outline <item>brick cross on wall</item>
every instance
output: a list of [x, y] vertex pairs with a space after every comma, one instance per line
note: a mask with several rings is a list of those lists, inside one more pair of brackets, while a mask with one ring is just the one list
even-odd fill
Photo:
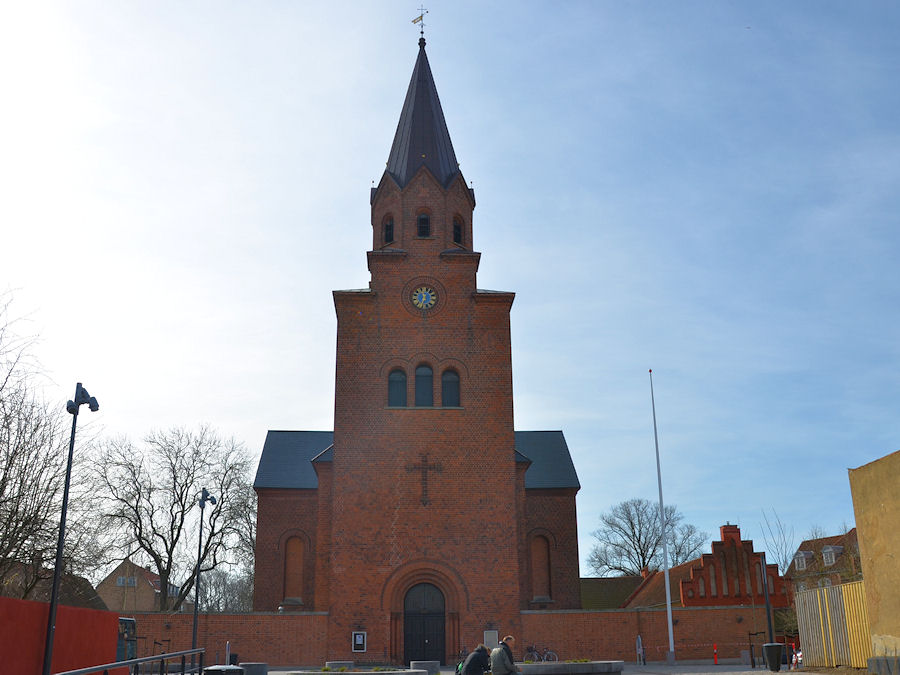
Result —
[[407, 464], [406, 468], [407, 472], [422, 471], [422, 492], [421, 503], [427, 506], [430, 502], [428, 495], [428, 472], [431, 471], [438, 473], [442, 473], [442, 465], [429, 463], [427, 453], [420, 453], [421, 462], [417, 464]]

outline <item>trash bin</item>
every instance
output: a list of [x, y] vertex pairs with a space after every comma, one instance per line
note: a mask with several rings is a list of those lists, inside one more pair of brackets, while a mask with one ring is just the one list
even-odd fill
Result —
[[204, 668], [203, 673], [206, 675], [244, 675], [244, 669], [238, 666], [232, 665], [214, 665]]
[[770, 671], [775, 672], [780, 671], [781, 667], [782, 652], [784, 645], [780, 643], [765, 643], [763, 646], [763, 652], [766, 663]]

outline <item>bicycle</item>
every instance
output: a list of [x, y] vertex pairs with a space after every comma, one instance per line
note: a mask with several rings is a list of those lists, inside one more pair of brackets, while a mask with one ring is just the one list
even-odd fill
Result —
[[461, 648], [458, 657], [458, 661], [456, 665], [455, 670], [456, 675], [461, 675], [463, 665], [468, 654], [465, 648]]
[[534, 644], [527, 646], [524, 658], [525, 663], [555, 662], [559, 660], [558, 655], [548, 647], [544, 647], [543, 651], [539, 651]]

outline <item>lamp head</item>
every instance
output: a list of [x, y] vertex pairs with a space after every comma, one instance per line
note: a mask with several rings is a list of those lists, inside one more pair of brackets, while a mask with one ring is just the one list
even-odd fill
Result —
[[76, 415], [78, 411], [79, 406], [83, 404], [88, 404], [91, 411], [95, 412], [99, 410], [99, 405], [96, 398], [90, 395], [80, 382], [76, 385], [76, 392], [74, 401], [71, 400], [67, 402], [66, 409], [69, 414]]
[[201, 492], [201, 496], [198, 503], [201, 509], [205, 508], [206, 501], [209, 501], [212, 505], [216, 505], [216, 498], [208, 492], [208, 490], [204, 487]]

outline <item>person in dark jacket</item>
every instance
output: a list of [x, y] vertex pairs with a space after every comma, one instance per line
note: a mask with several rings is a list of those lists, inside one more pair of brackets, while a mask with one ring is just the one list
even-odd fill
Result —
[[491, 670], [493, 675], [507, 675], [518, 672], [519, 670], [515, 663], [512, 653], [512, 649], [515, 644], [515, 638], [511, 636], [505, 636], [499, 646], [491, 652]]
[[484, 644], [480, 644], [466, 657], [461, 670], [461, 675], [484, 675], [485, 672], [490, 670], [490, 651]]

